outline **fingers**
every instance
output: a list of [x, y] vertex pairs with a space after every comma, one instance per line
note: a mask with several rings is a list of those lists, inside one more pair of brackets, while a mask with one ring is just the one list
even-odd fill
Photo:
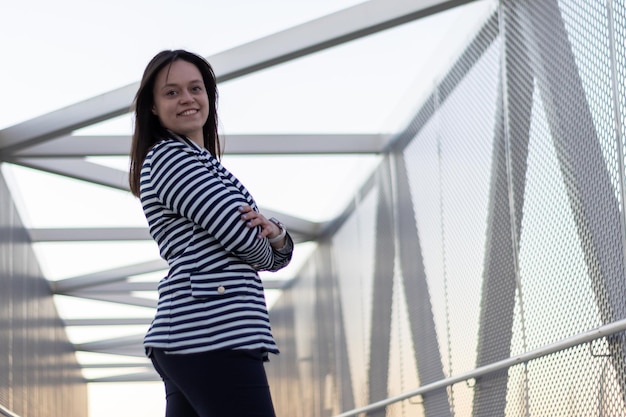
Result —
[[254, 227], [260, 224], [259, 219], [263, 217], [260, 213], [254, 211], [251, 207], [246, 205], [247, 206], [241, 206], [238, 210], [242, 213], [241, 216], [242, 220], [247, 222], [249, 227]]
[[246, 222], [246, 227], [251, 228], [260, 227], [261, 229], [259, 233], [259, 239], [263, 239], [269, 235], [275, 235], [280, 233], [280, 229], [272, 222], [268, 220], [265, 216], [258, 212], [254, 210], [248, 205], [244, 205], [239, 208], [239, 210], [242, 214], [241, 215], [241, 220]]
[[239, 208], [240, 213], [241, 211], [241, 220], [245, 222], [247, 227], [252, 229], [260, 225], [261, 229], [259, 239], [264, 237], [268, 234], [265, 230], [268, 222], [263, 215], [252, 209], [252, 207], [246, 205]]

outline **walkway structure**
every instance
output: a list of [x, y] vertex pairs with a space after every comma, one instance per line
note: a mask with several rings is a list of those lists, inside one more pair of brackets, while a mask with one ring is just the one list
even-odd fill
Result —
[[[485, 416], [498, 415], [626, 415], [625, 319], [626, 313], [624, 122], [626, 118], [626, 7], [619, 1], [503, 0], [495, 3], [470, 39], [403, 128], [393, 134], [273, 135], [240, 135], [227, 137], [229, 154], [376, 154], [380, 161], [362, 187], [353, 191], [353, 200], [337, 218], [318, 223], [290, 214], [264, 210], [283, 219], [299, 243], [316, 241], [316, 250], [293, 276], [266, 284], [283, 292], [271, 309], [273, 329], [283, 352], [269, 368], [279, 414], [305, 417], [367, 415]], [[85, 156], [126, 155], [130, 137], [75, 137], [74, 130], [126, 113], [138, 85], [132, 85], [0, 131], [1, 160], [127, 191], [124, 172], [88, 162]], [[482, 3], [466, 1], [403, 1], [373, 0], [210, 57], [221, 83], [452, 9]], [[154, 301], [135, 294], [153, 290], [154, 282], [138, 282], [131, 278], [163, 270], [163, 262], [156, 260], [52, 282], [53, 293], [143, 307], [154, 307]], [[156, 378], [143, 357], [139, 334], [74, 345], [76, 350], [143, 358], [133, 362], [90, 365], [134, 369], [97, 381], [144, 381]], [[144, 228], [98, 229], [29, 229], [29, 241], [148, 240]], [[147, 325], [147, 318], [65, 320], [66, 326]]]

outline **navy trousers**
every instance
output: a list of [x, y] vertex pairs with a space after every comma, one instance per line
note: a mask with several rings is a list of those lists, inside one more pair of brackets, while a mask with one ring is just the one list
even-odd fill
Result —
[[222, 350], [191, 354], [167, 354], [159, 349], [151, 349], [150, 356], [155, 368], [164, 381], [166, 396], [166, 417], [275, 417], [274, 410], [264, 366], [263, 353], [258, 351], [242, 350]]

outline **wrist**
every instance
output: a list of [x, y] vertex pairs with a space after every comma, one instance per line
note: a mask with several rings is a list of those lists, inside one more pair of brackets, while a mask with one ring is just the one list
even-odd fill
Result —
[[276, 236], [272, 238], [268, 237], [268, 240], [270, 244], [277, 243], [281, 241], [286, 237], [287, 231], [286, 227], [279, 221], [275, 218], [274, 219], [273, 217], [269, 219], [272, 223], [276, 224], [280, 230], [280, 233]]

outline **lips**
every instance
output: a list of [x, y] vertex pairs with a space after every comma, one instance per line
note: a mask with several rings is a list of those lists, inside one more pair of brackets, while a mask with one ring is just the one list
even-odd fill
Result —
[[188, 109], [190, 110], [186, 110], [180, 113], [178, 113], [178, 116], [189, 116], [198, 113], [198, 110], [196, 109]]

